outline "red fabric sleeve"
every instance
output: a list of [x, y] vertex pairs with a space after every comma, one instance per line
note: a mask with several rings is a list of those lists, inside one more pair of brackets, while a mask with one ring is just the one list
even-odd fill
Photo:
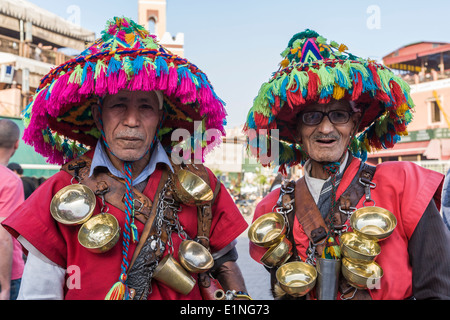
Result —
[[53, 195], [62, 188], [70, 183], [71, 176], [65, 172], [61, 171], [50, 178], [43, 184], [12, 214], [3, 222], [3, 226], [16, 238], [21, 235], [35, 247], [40, 252], [52, 261], [62, 267], [66, 267], [67, 250], [65, 241], [58, 224], [53, 218], [50, 213], [50, 205]]

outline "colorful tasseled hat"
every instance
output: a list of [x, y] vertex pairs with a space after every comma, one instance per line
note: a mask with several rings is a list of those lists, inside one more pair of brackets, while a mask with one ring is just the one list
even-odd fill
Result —
[[[248, 114], [244, 130], [249, 139], [249, 150], [260, 157], [272, 152], [270, 139], [277, 141], [279, 148], [279, 158], [264, 165], [280, 165], [280, 170], [284, 171], [288, 167], [304, 163], [308, 157], [296, 141], [297, 114], [309, 103], [329, 103], [332, 99], [353, 101], [353, 105], [364, 113], [356, 136], [351, 143], [350, 149], [354, 155], [365, 160], [368, 152], [389, 148], [399, 141], [401, 135], [407, 135], [406, 126], [411, 120], [414, 105], [409, 93], [409, 85], [386, 67], [371, 60], [365, 60], [347, 52], [347, 47], [334, 41], [328, 43], [326, 39], [314, 31], [308, 29], [303, 32], [295, 34], [289, 42], [288, 46], [281, 54], [283, 58], [278, 71], [274, 73], [270, 80], [262, 85]], [[258, 143], [261, 138], [259, 132], [262, 128], [267, 130], [267, 142], [262, 148]], [[275, 140], [274, 132], [278, 132], [279, 140]]]
[[[102, 37], [76, 57], [55, 68], [42, 79], [40, 85], [24, 113], [25, 130], [23, 139], [28, 144], [33, 146], [37, 152], [46, 157], [49, 163], [62, 164], [82, 154], [95, 145], [101, 134], [95, 125], [91, 112], [91, 104], [107, 94], [114, 94], [123, 89], [135, 91], [140, 90], [144, 91], [161, 90], [164, 96], [164, 122], [157, 135], [168, 154], [180, 141], [171, 141], [171, 133], [178, 128], [188, 130], [191, 134], [191, 141], [184, 141], [185, 148], [190, 148], [194, 144], [194, 131], [203, 133], [210, 129], [216, 129], [219, 133], [213, 138], [202, 139], [203, 156], [216, 145], [220, 143], [221, 138], [225, 133], [224, 129], [226, 114], [223, 101], [216, 95], [206, 75], [196, 66], [185, 59], [171, 53], [156, 41], [156, 36], [152, 35], [140, 25], [129, 19], [116, 17], [107, 22], [106, 28], [102, 33]], [[198, 123], [194, 129], [194, 122]]]

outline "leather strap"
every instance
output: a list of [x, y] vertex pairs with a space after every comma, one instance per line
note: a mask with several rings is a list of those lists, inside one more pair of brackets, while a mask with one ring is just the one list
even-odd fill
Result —
[[[97, 195], [103, 195], [106, 202], [125, 212], [125, 197], [126, 189], [124, 180], [114, 176], [109, 172], [95, 171], [91, 177], [89, 177], [90, 168], [92, 160], [86, 156], [82, 156], [62, 166], [62, 170], [79, 179], [79, 183], [86, 185]], [[135, 188], [132, 188], [134, 200], [135, 212], [135, 218], [144, 224], [145, 224], [150, 214], [152, 207], [152, 201], [146, 196]]]
[[325, 246], [324, 240], [328, 232], [328, 228], [312, 196], [307, 186], [305, 178], [303, 177], [297, 181], [295, 189], [295, 203], [296, 207], [295, 214], [303, 229], [310, 240], [316, 247], [317, 253], [321, 256]]
[[[325, 247], [323, 241], [328, 233], [328, 229], [322, 216], [306, 184], [304, 177], [297, 181], [295, 189], [295, 214], [311, 242], [316, 245], [316, 251], [320, 257]], [[359, 201], [365, 192], [364, 187], [358, 180], [363, 179], [366, 183], [371, 181], [375, 173], [376, 167], [362, 163], [359, 172], [352, 181], [350, 185], [339, 198], [340, 208], [344, 210], [348, 210], [352, 207], [356, 206]], [[344, 299], [361, 300], [371, 300], [371, 296], [367, 290], [354, 290], [343, 277], [340, 277], [339, 285], [339, 289]], [[343, 225], [348, 217], [337, 208], [334, 213], [336, 225]]]
[[[212, 219], [212, 206], [220, 190], [221, 182], [217, 180], [214, 192], [212, 201], [202, 206], [197, 206], [197, 233], [196, 240], [210, 251], [210, 246], [209, 241]], [[195, 174], [201, 178], [209, 185], [211, 186], [208, 172], [205, 167], [201, 164], [185, 164], [186, 169], [190, 171]], [[208, 288], [210, 287], [213, 281], [208, 272], [198, 274], [198, 282], [201, 287]], [[181, 168], [175, 165], [174, 168], [175, 174]], [[217, 280], [215, 280], [216, 285], [220, 286]]]

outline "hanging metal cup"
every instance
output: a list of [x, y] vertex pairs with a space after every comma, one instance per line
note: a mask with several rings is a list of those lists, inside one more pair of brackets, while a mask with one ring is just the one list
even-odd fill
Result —
[[55, 220], [66, 225], [75, 225], [82, 224], [90, 219], [96, 205], [96, 198], [94, 192], [87, 186], [80, 184], [71, 184], [58, 191], [53, 197], [50, 206], [50, 213]]
[[178, 255], [180, 263], [188, 272], [195, 273], [200, 273], [205, 272], [212, 268], [214, 264], [214, 261], [212, 256], [208, 249], [201, 244], [192, 240], [184, 240], [181, 244], [179, 248]]
[[336, 300], [337, 296], [339, 278], [341, 266], [341, 260], [332, 259], [316, 258], [316, 268], [318, 272], [318, 277], [316, 287], [317, 300]]
[[161, 282], [170, 287], [174, 290], [185, 295], [192, 291], [194, 287], [196, 282], [194, 278], [189, 274], [171, 254], [167, 255], [160, 261], [153, 274], [153, 278]]

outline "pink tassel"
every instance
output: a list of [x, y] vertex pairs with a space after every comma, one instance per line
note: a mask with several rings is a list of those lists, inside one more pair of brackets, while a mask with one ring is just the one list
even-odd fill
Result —
[[127, 80], [128, 82], [128, 77], [126, 73], [122, 68], [119, 72], [119, 74], [117, 82], [117, 89], [118, 91], [122, 90], [126, 88]]
[[171, 67], [170, 69], [169, 67], [169, 74], [167, 88], [167, 93], [168, 95], [172, 95], [176, 90], [178, 85], [178, 73], [176, 68], [175, 67]]
[[144, 72], [142, 87], [142, 90], [147, 91], [152, 91], [155, 89], [156, 81], [156, 72], [149, 63], [146, 67], [145, 66], [141, 72], [141, 73]]
[[79, 91], [80, 94], [85, 95], [89, 95], [93, 93], [94, 91], [94, 81], [93, 77], [94, 75], [92, 71], [87, 71], [87, 72], [84, 83], [82, 83], [82, 85]]
[[[49, 102], [50, 105], [54, 106], [58, 104], [62, 101], [65, 101], [61, 99], [62, 93], [65, 89], [67, 85], [69, 79], [71, 75], [70, 73], [65, 73], [67, 74], [62, 75], [55, 83], [52, 88], [50, 97]], [[49, 110], [49, 112], [50, 112], [54, 110]]]
[[80, 87], [77, 83], [69, 83], [61, 94], [61, 101], [66, 101], [70, 103], [76, 102], [78, 94], [77, 94]]
[[96, 95], [100, 96], [100, 97], [104, 96], [107, 92], [108, 88], [107, 87], [107, 82], [106, 75], [104, 72], [100, 72], [97, 77], [95, 85], [95, 91]]
[[161, 71], [160, 74], [159, 79], [158, 77], [157, 85], [156, 89], [159, 90], [166, 90], [168, 86], [168, 74], [165, 73]]
[[142, 90], [143, 86], [143, 80], [145, 71], [143, 70], [142, 70], [136, 75], [134, 75], [134, 76], [130, 82], [128, 84], [128, 90], [133, 91], [138, 91]]
[[117, 94], [118, 90], [118, 75], [114, 73], [112, 73], [107, 77], [107, 81], [109, 94], [113, 95]]

